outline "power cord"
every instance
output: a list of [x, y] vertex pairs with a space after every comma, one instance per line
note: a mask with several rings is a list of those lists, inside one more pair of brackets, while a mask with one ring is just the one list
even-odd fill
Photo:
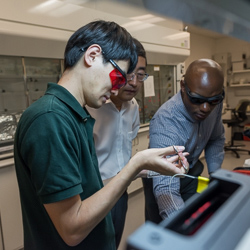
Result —
[[173, 203], [176, 210], [180, 210], [179, 209], [175, 202], [174, 201], [173, 196], [171, 190], [171, 184], [174, 177], [187, 177], [193, 179], [198, 179], [197, 192], [200, 193], [208, 186], [210, 180], [208, 180], [210, 179], [205, 177], [199, 176], [198, 177], [185, 174], [176, 174], [172, 176], [170, 180], [169, 189], [170, 195], [172, 202]]
[[[186, 177], [194, 179], [198, 179], [198, 181], [197, 192], [200, 193], [208, 186], [210, 179], [205, 177], [199, 176], [198, 177], [189, 175], [187, 174], [176, 174], [171, 177], [169, 187], [170, 196], [176, 210], [180, 210], [174, 201], [172, 193], [170, 188], [171, 188], [172, 181], [174, 177]], [[153, 171], [148, 171], [147, 174], [147, 178], [152, 178], [162, 176], [160, 173]]]

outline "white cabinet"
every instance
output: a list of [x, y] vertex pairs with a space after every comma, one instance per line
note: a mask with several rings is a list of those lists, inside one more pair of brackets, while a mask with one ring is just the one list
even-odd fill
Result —
[[18, 187], [13, 159], [9, 159], [9, 165], [5, 166], [0, 166], [0, 226], [0, 250], [14, 250], [19, 249], [23, 247], [23, 234], [22, 221], [20, 200]]

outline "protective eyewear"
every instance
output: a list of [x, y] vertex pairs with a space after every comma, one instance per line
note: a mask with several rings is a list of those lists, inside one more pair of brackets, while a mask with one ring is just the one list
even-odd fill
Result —
[[[125, 85], [126, 85], [127, 81], [126, 75], [122, 69], [111, 59], [107, 60], [113, 65], [115, 69], [109, 73], [112, 85], [112, 90], [115, 90], [119, 89]], [[80, 48], [80, 51], [83, 52], [87, 49], [85, 48]], [[103, 56], [105, 54], [103, 50], [102, 52]]]
[[191, 92], [189, 88], [188, 89], [186, 82], [185, 84], [185, 88], [187, 95], [189, 99], [193, 104], [197, 104], [198, 105], [202, 104], [206, 102], [210, 104], [211, 105], [216, 105], [220, 104], [223, 100], [225, 95], [224, 88], [220, 95], [218, 95], [211, 97], [207, 98], [195, 93]]
[[131, 81], [134, 80], [135, 76], [137, 80], [141, 82], [146, 80], [147, 79], [149, 75], [146, 73], [139, 73], [141, 72], [134, 73], [134, 72], [130, 74], [127, 74], [127, 81]]
[[122, 69], [111, 59], [107, 60], [113, 65], [115, 69], [110, 72], [110, 77], [112, 85], [112, 90], [117, 90], [121, 88], [126, 85], [127, 81], [126, 75]]

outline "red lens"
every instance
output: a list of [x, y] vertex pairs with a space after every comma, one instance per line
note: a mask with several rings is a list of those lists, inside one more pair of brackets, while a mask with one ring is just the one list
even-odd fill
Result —
[[122, 87], [126, 84], [126, 80], [122, 74], [121, 74], [119, 70], [115, 69], [109, 73], [112, 85], [112, 90], [116, 90], [121, 88]]

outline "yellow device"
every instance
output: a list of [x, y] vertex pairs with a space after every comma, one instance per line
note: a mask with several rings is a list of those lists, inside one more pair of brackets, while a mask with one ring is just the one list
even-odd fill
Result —
[[197, 192], [200, 193], [207, 188], [207, 187], [209, 183], [210, 179], [205, 177], [199, 176], [198, 175], [198, 179]]

